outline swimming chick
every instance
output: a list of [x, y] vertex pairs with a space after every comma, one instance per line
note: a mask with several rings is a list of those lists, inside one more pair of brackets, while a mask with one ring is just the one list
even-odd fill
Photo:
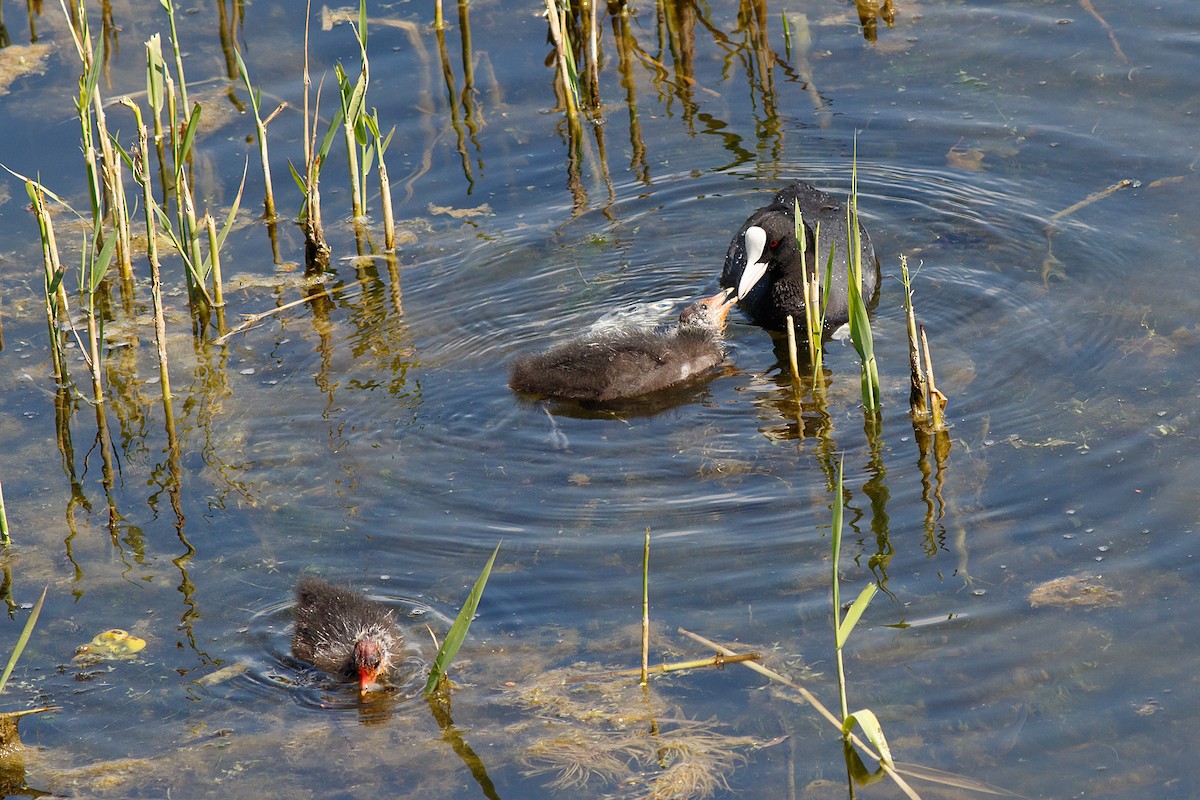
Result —
[[557, 346], [539, 355], [519, 358], [511, 365], [509, 385], [513, 390], [547, 397], [605, 402], [636, 397], [667, 388], [704, 374], [725, 359], [723, 333], [726, 316], [736, 299], [732, 292], [723, 292], [692, 304], [681, 313], [678, 324], [664, 329], [627, 329], [582, 337]]

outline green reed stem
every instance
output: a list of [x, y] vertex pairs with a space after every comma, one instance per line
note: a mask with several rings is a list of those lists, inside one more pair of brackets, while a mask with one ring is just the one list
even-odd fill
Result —
[[178, 92], [184, 108], [189, 107], [185, 76], [176, 24], [173, 0], [159, 0], [160, 5], [167, 12], [170, 30], [171, 43], [174, 57], [176, 72], [179, 82]]
[[385, 236], [385, 251], [394, 253], [395, 247], [395, 227], [389, 178], [385, 162], [385, 153], [390, 144], [396, 130], [395, 125], [386, 136], [382, 136], [379, 124], [377, 109], [373, 108], [371, 114], [364, 116], [364, 123], [372, 139], [378, 159], [377, 171], [380, 188], [380, 200]]
[[165, 319], [162, 301], [161, 272], [157, 242], [158, 232], [156, 213], [162, 213], [153, 195], [149, 163], [148, 131], [143, 121], [140, 106], [126, 98], [120, 101], [134, 113], [138, 135], [136, 147], [132, 159], [132, 171], [142, 190], [142, 198], [146, 228], [147, 254], [151, 275], [151, 294], [160, 382], [160, 390], [169, 429], [173, 430], [173, 413], [171, 405], [171, 386], [166, 345]]
[[650, 527], [646, 526], [645, 533], [642, 567], [642, 610], [641, 633], [641, 664], [639, 685], [643, 688], [648, 687], [648, 670], [650, 629], [648, 584], [650, 545]]
[[[264, 179], [265, 194], [264, 205], [264, 215], [269, 220], [277, 217], [273, 191], [273, 185], [269, 158], [266, 127], [270, 120], [264, 121], [261, 115], [261, 90], [253, 88], [248, 71], [240, 52], [234, 50], [240, 76], [249, 96], [255, 123], [255, 132]], [[281, 104], [271, 116], [271, 120], [287, 104]]]
[[[309, 44], [311, 17], [311, 0], [306, 0], [306, 9], [303, 78], [305, 137], [305, 172], [303, 178], [289, 162], [293, 178], [305, 195], [303, 221], [306, 243], [306, 269], [311, 272], [319, 272], [328, 267], [331, 249], [323, 237], [319, 188], [319, 177], [329, 136], [319, 153], [316, 146], [316, 111], [310, 112], [311, 73], [310, 69]], [[315, 104], [319, 110], [320, 88], [317, 89]]]
[[[840, 554], [843, 524], [844, 492], [844, 459], [839, 462], [835, 500], [833, 509], [831, 533], [832, 565], [831, 575], [832, 603], [838, 685], [843, 724], [843, 736], [848, 742], [853, 723], [848, 708], [843, 655], [843, 647], [878, 588], [874, 582], [868, 583], [843, 616], [841, 611], [840, 590]], [[872, 715], [859, 711], [856, 716]], [[864, 724], [864, 728], [868, 728], [870, 724]], [[875, 737], [869, 732], [873, 742]]]

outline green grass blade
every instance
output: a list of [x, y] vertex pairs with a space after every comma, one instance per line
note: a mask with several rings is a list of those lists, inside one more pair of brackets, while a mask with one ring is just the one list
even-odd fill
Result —
[[3, 673], [0, 677], [0, 693], [3, 692], [9, 678], [31, 635], [43, 605], [49, 587], [43, 589], [41, 596], [34, 606], [21, 634], [18, 639]]
[[501, 543], [499, 543], [481, 572], [442, 644], [436, 657], [424, 690], [426, 696], [433, 694], [445, 673], [449, 663], [453, 660], [466, 636], [485, 587]]

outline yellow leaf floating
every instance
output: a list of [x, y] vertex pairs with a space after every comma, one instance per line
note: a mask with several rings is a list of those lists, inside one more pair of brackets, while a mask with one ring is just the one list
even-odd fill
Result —
[[146, 647], [146, 641], [120, 629], [112, 629], [97, 634], [89, 643], [79, 646], [76, 650], [74, 661], [78, 663], [95, 663], [111, 660], [121, 660], [131, 658]]

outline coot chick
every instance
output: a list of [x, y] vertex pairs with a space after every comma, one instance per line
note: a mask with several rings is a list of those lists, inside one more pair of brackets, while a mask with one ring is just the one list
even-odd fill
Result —
[[736, 300], [731, 292], [723, 292], [690, 305], [681, 313], [678, 324], [665, 329], [628, 329], [582, 337], [557, 346], [539, 355], [519, 358], [511, 366], [509, 385], [516, 391], [556, 398], [606, 402], [640, 396], [681, 383], [706, 372], [724, 360], [723, 331], [727, 313]]
[[294, 628], [292, 651], [296, 657], [313, 665], [322, 671], [347, 680], [358, 680], [361, 692], [366, 692], [370, 686], [385, 677], [399, 658], [402, 635], [393, 618], [391, 609], [354, 589], [333, 584], [320, 578], [309, 576], [301, 579], [296, 588], [296, 603], [293, 610]]
[[[819, 274], [823, 290], [825, 270], [830, 251], [834, 253], [831, 288], [825, 304], [824, 334], [828, 334], [849, 320], [848, 285], [848, 231], [846, 207], [842, 201], [802, 181], [797, 181], [775, 195], [771, 203], [754, 212], [733, 237], [726, 255], [720, 285], [736, 291], [740, 305], [756, 324], [768, 329], [783, 331], [790, 313], [798, 330], [805, 330], [805, 306], [802, 286], [806, 272]], [[879, 284], [879, 266], [870, 237], [859, 221], [863, 297], [869, 306], [876, 300]], [[808, 248], [801, 254], [796, 238], [795, 206], [799, 204]], [[819, 242], [815, 231], [820, 222]], [[815, 263], [819, 243], [819, 263]]]

